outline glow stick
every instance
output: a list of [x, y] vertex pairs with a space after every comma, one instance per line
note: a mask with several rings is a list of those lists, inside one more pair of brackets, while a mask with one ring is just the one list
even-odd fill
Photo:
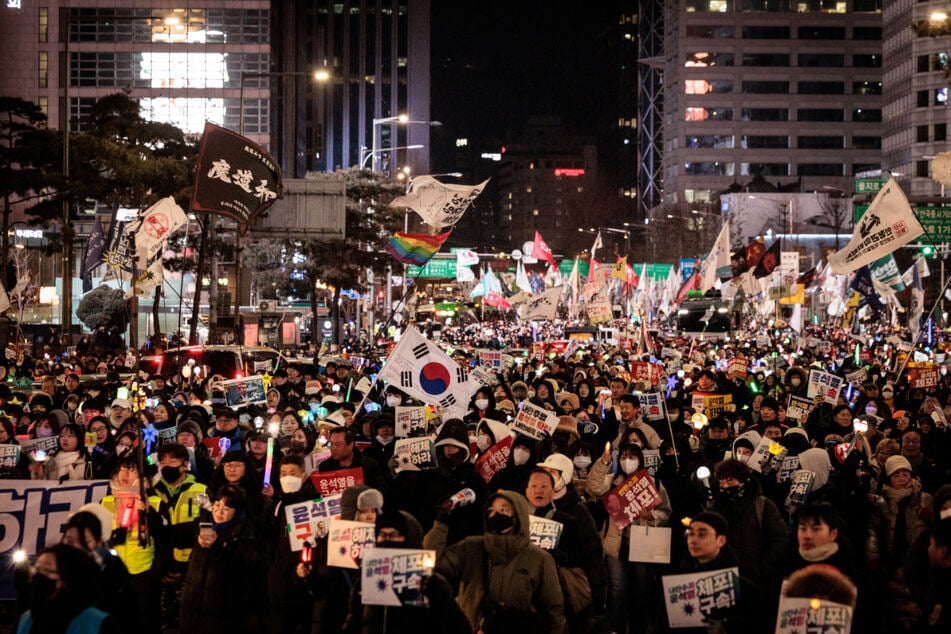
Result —
[[267, 446], [266, 461], [264, 475], [264, 484], [267, 485], [270, 483], [273, 461], [274, 443], [274, 437], [269, 437]]

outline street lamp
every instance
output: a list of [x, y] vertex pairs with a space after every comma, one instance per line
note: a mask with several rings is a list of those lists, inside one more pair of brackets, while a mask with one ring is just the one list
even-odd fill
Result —
[[[374, 171], [378, 171], [378, 166], [376, 156], [388, 148], [379, 148], [378, 141], [378, 128], [384, 125], [390, 124], [409, 125], [417, 124], [419, 125], [440, 126], [443, 124], [439, 121], [427, 121], [411, 120], [407, 114], [399, 114], [401, 115], [373, 119], [371, 133], [372, 137], [371, 144], [370, 157], [374, 157], [370, 167]], [[365, 167], [363, 157], [361, 160], [361, 167]], [[399, 147], [390, 149], [404, 149]]]
[[242, 73], [240, 80], [239, 95], [239, 134], [244, 135], [245, 123], [245, 85], [246, 79], [253, 79], [267, 77], [308, 76], [312, 76], [314, 80], [320, 83], [327, 83], [331, 78], [330, 72], [325, 69], [319, 69], [313, 72], [256, 72]]
[[[419, 144], [415, 144], [413, 145], [390, 147], [368, 150], [366, 147], [362, 148], [362, 152], [360, 164], [362, 169], [366, 169], [368, 160], [384, 152], [391, 151], [417, 149], [421, 149], [426, 146]], [[373, 170], [375, 171], [376, 167], [376, 160], [373, 160], [371, 164]]]

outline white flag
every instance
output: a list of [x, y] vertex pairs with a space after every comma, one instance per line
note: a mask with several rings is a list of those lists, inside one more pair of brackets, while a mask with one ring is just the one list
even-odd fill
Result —
[[127, 229], [134, 231], [137, 259], [137, 267], [140, 271], [147, 268], [165, 248], [169, 236], [188, 223], [187, 216], [180, 206], [176, 204], [174, 198], [170, 196], [161, 200], [151, 207]]
[[729, 223], [725, 222], [708, 255], [701, 265], [700, 276], [700, 290], [704, 293], [714, 287], [715, 284], [719, 278], [717, 273], [719, 269], [730, 266], [731, 257], [730, 246]]
[[591, 260], [594, 260], [596, 257], [596, 253], [598, 249], [603, 247], [602, 239], [600, 231], [598, 231], [594, 242], [591, 248]]
[[378, 376], [378, 380], [383, 380], [423, 403], [436, 405], [451, 418], [462, 418], [466, 413], [470, 396], [479, 386], [470, 381], [467, 372], [434, 344], [426, 339], [416, 328], [411, 326], [406, 331], [386, 361]]
[[893, 177], [879, 192], [856, 226], [851, 239], [844, 249], [828, 256], [828, 260], [832, 272], [838, 274], [849, 273], [890, 253], [920, 236], [924, 231], [914, 214], [908, 201], [900, 187]]
[[456, 281], [460, 283], [471, 282], [475, 280], [474, 273], [470, 267], [466, 266], [459, 266], [457, 263], [456, 274]]
[[526, 272], [520, 260], [517, 264], [515, 283], [519, 290], [530, 294], [532, 291]]
[[924, 293], [917, 266], [912, 268], [911, 292], [910, 303], [908, 309], [908, 325], [912, 338], [913, 342], [917, 341], [920, 330], [920, 322], [923, 312]]
[[522, 319], [526, 321], [537, 320], [552, 320], [556, 318], [558, 302], [561, 292], [560, 288], [556, 287], [548, 290], [528, 300], [525, 305], [523, 312]]
[[457, 257], [457, 266], [466, 266], [477, 265], [479, 262], [479, 257], [477, 253], [470, 249], [462, 249], [455, 252]]
[[426, 224], [436, 229], [454, 226], [459, 220], [472, 202], [483, 190], [488, 180], [474, 186], [447, 184], [441, 183], [431, 176], [425, 175], [412, 179], [406, 194], [393, 200], [391, 206], [407, 207], [414, 210]]

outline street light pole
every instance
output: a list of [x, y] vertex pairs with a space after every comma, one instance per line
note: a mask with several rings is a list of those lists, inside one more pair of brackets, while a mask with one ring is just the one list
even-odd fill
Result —
[[371, 133], [372, 137], [371, 143], [372, 149], [369, 156], [373, 157], [371, 164], [372, 171], [378, 171], [377, 159], [375, 158], [378, 152], [378, 142], [377, 131], [379, 127], [385, 124], [399, 123], [404, 124], [410, 120], [407, 114], [400, 114], [402, 115], [379, 118], [374, 118], [372, 121]]
[[[362, 154], [360, 163], [361, 169], [366, 169], [368, 160], [377, 155], [387, 151], [407, 150], [424, 148], [426, 146], [419, 144], [415, 144], [413, 145], [401, 146], [381, 148], [369, 150], [366, 147], [362, 148]], [[371, 169], [375, 170], [376, 161], [375, 160], [371, 162]]]

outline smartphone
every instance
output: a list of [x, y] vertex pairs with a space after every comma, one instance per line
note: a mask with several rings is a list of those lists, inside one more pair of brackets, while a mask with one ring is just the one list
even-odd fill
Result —
[[129, 399], [129, 388], [125, 386], [117, 387], [116, 399]]
[[155, 398], [145, 398], [145, 407], [147, 410], [151, 410], [155, 408], [159, 403], [159, 399]]
[[199, 524], [199, 535], [203, 537], [209, 538], [214, 535], [214, 529], [212, 523], [203, 523], [205, 522]]

